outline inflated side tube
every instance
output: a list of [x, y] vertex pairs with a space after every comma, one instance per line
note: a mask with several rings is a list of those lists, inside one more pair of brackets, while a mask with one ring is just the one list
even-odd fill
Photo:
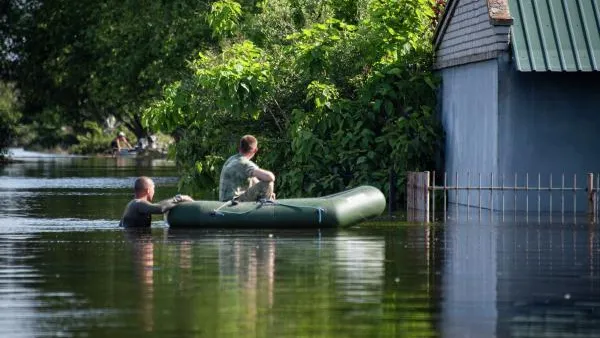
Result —
[[198, 201], [181, 203], [167, 213], [167, 221], [170, 227], [177, 228], [292, 228], [326, 228], [347, 227], [377, 216], [381, 215], [385, 208], [386, 202], [384, 195], [379, 189], [371, 186], [362, 186], [328, 196], [314, 198], [283, 199], [274, 201], [242, 202], [237, 203], [214, 201]]

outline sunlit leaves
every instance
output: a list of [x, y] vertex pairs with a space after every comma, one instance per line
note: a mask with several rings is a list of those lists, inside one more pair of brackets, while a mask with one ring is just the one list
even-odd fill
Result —
[[149, 127], [154, 130], [161, 130], [170, 133], [174, 132], [178, 127], [186, 124], [186, 116], [189, 112], [188, 100], [191, 96], [185, 89], [182, 81], [177, 81], [165, 87], [164, 94], [164, 99], [153, 102], [144, 112], [142, 119], [144, 125]]
[[211, 10], [208, 16], [208, 22], [212, 32], [213, 37], [225, 38], [234, 34], [239, 27], [239, 23], [242, 13], [241, 6], [238, 2], [231, 0], [221, 0], [213, 3], [211, 7]]
[[267, 54], [248, 40], [225, 49], [221, 55], [206, 55], [202, 54], [192, 62], [192, 69], [194, 73], [194, 79], [202, 90], [213, 92], [217, 105], [221, 109], [251, 117], [257, 120], [260, 109], [260, 96], [267, 92], [272, 84], [271, 66]]
[[331, 18], [322, 23], [315, 24], [289, 36], [288, 38], [293, 44], [291, 48], [296, 58], [296, 62], [299, 71], [307, 71], [312, 75], [321, 74], [326, 76], [327, 68], [331, 67], [330, 63], [332, 56], [342, 44], [353, 37], [353, 33], [356, 29], [356, 26], [348, 24], [333, 18]]
[[317, 110], [321, 110], [325, 108], [332, 109], [333, 102], [339, 98], [339, 93], [334, 85], [329, 84], [325, 84], [318, 81], [313, 81], [308, 85], [307, 90], [307, 99], [312, 100]]
[[416, 50], [427, 50], [431, 48], [430, 40], [433, 33], [431, 27], [431, 23], [434, 18], [434, 13], [432, 8], [433, 4], [433, 0], [372, 0], [369, 5], [369, 19], [364, 23], [367, 28], [365, 33], [371, 36], [370, 41], [375, 42], [370, 45], [374, 52], [382, 56], [381, 62], [388, 63], [394, 62]]

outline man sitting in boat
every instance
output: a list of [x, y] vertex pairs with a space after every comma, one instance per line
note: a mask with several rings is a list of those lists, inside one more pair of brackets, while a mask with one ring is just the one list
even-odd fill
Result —
[[153, 180], [148, 177], [143, 176], [136, 179], [134, 185], [135, 198], [127, 204], [120, 223], [120, 226], [129, 227], [151, 227], [151, 214], [161, 214], [171, 209], [179, 203], [186, 201], [193, 201], [192, 197], [185, 195], [178, 195], [170, 199], [164, 200], [154, 204], [152, 202], [155, 186]]
[[113, 152], [114, 153], [118, 153], [122, 149], [131, 149], [132, 147], [130, 143], [128, 141], [124, 133], [125, 132], [119, 132], [116, 138], [111, 141], [111, 145]]
[[275, 199], [274, 188], [275, 175], [270, 171], [259, 168], [252, 160], [258, 150], [258, 143], [256, 138], [251, 135], [246, 135], [241, 138], [237, 154], [228, 158], [223, 167], [220, 175], [219, 194], [219, 201], [225, 201], [234, 200], [242, 202], [245, 201], [256, 201], [262, 199]]

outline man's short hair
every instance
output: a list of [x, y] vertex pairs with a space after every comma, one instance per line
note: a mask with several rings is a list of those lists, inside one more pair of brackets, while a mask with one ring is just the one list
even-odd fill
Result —
[[134, 191], [137, 192], [142, 192], [146, 189], [153, 185], [154, 185], [154, 183], [152, 179], [146, 176], [141, 176], [136, 179], [134, 185]]
[[245, 154], [249, 152], [257, 147], [257, 140], [254, 136], [250, 135], [246, 135], [241, 138], [240, 143], [240, 148], [241, 152]]

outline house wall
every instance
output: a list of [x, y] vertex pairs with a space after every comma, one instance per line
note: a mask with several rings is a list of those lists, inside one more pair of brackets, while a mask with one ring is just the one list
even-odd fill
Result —
[[[600, 148], [599, 144], [600, 122], [600, 74], [591, 72], [565, 73], [567, 72], [553, 73], [518, 72], [507, 56], [499, 59], [498, 138], [498, 172], [513, 176], [517, 172], [519, 185], [525, 185], [525, 173], [529, 173], [529, 186], [537, 186], [539, 172], [542, 186], [549, 186], [552, 173], [552, 187], [559, 187], [562, 183], [561, 175], [565, 172], [565, 186], [573, 187], [573, 174], [577, 175], [576, 182], [578, 187], [585, 188], [587, 172], [600, 172]], [[577, 193], [576, 205], [573, 209], [573, 192], [568, 192], [565, 196], [565, 210], [587, 211], [587, 198], [585, 192]], [[541, 210], [548, 210], [550, 206], [550, 193], [541, 193]], [[552, 210], [559, 211], [561, 207], [560, 193], [553, 193]], [[537, 207], [537, 192], [529, 194], [530, 210]], [[524, 210], [525, 196], [520, 194], [518, 204], [520, 209]]]
[[[497, 171], [498, 97], [498, 64], [496, 59], [482, 62], [474, 63], [443, 69], [441, 73], [442, 79], [441, 103], [442, 111], [441, 118], [445, 133], [445, 170], [448, 176], [447, 185], [455, 185], [455, 173], [459, 173], [458, 184], [462, 186], [479, 184], [478, 174], [482, 173], [482, 185], [489, 184], [489, 174]], [[466, 203], [467, 195], [463, 192], [458, 197], [460, 203]], [[450, 202], [456, 202], [456, 197], [453, 192], [449, 197]], [[469, 174], [469, 183], [467, 179], [467, 171]], [[477, 196], [471, 193], [470, 198]], [[438, 182], [439, 186], [444, 182]]]
[[439, 69], [452, 66], [495, 58], [500, 51], [506, 50], [509, 42], [509, 26], [502, 26], [492, 25], [489, 14], [487, 0], [454, 0], [454, 11], [451, 15], [450, 20], [445, 27], [445, 31], [439, 36], [443, 39], [436, 43], [436, 61], [435, 66]]

